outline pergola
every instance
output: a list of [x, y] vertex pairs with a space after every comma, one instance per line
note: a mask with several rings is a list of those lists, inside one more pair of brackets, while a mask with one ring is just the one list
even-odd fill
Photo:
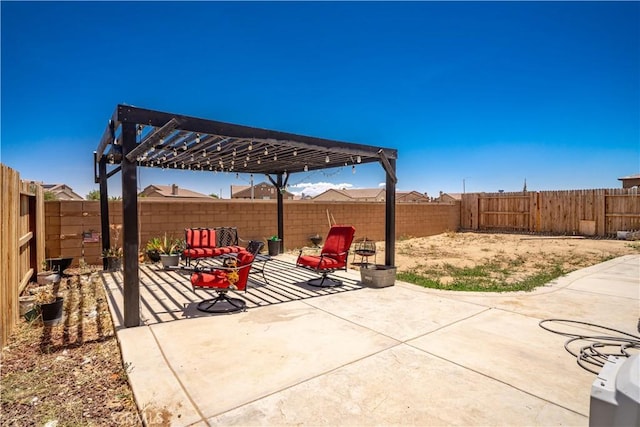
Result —
[[[330, 140], [215, 121], [118, 104], [94, 153], [95, 182], [99, 183], [101, 216], [102, 247], [107, 250], [110, 246], [108, 194], [107, 180], [120, 171], [122, 182], [124, 322], [126, 327], [138, 326], [140, 317], [139, 298], [137, 167], [144, 167], [211, 172], [263, 173], [280, 190], [284, 189], [291, 174], [322, 169], [377, 162], [381, 164], [386, 173], [385, 246], [385, 264], [392, 267], [395, 262], [395, 199], [397, 150], [392, 149]], [[277, 193], [278, 236], [285, 241], [282, 191]]]

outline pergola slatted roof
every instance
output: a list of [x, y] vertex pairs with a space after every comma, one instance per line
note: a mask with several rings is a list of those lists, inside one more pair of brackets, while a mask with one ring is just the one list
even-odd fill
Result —
[[129, 161], [136, 161], [139, 166], [184, 170], [274, 174], [285, 174], [368, 163], [379, 162], [382, 156], [393, 159], [397, 158], [397, 150], [350, 143], [226, 123], [124, 106], [119, 106], [119, 113], [115, 115], [103, 136], [97, 151], [98, 159], [104, 155], [112, 163], [121, 163], [122, 134], [116, 131], [124, 121], [136, 123], [136, 132], [141, 140], [127, 157]]
[[[387, 148], [351, 143], [233, 124], [118, 104], [94, 154], [95, 180], [100, 186], [102, 245], [105, 250], [110, 246], [107, 180], [120, 171], [122, 176], [122, 199], [124, 270], [124, 314], [125, 326], [137, 326], [140, 320], [139, 303], [137, 179], [137, 167], [145, 167], [212, 172], [264, 173], [274, 185], [283, 190], [291, 173], [379, 162], [386, 172], [385, 249], [385, 265], [395, 265], [395, 195], [397, 150]], [[283, 203], [282, 192], [277, 192], [278, 218], [278, 233], [284, 244]], [[118, 165], [108, 170], [108, 165]]]

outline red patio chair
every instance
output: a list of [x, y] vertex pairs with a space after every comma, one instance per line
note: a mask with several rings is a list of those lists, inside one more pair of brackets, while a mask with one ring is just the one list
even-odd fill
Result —
[[[214, 289], [218, 295], [214, 298], [204, 300], [197, 304], [197, 309], [204, 312], [215, 313], [225, 313], [238, 311], [246, 309], [246, 302], [239, 298], [232, 298], [227, 295], [230, 290], [246, 290], [248, 276], [257, 253], [261, 249], [262, 245], [252, 248], [256, 252], [254, 253], [244, 250], [237, 254], [237, 264], [235, 267], [231, 266], [222, 266], [210, 272], [199, 272], [193, 273], [190, 280], [194, 289], [199, 288]], [[236, 272], [238, 277], [234, 284], [228, 279], [232, 272]]]
[[303, 250], [301, 250], [297, 259], [296, 265], [322, 274], [321, 278], [312, 279], [307, 282], [310, 286], [325, 287], [338, 286], [342, 285], [342, 281], [326, 277], [328, 274], [338, 270], [347, 270], [348, 253], [356, 230], [353, 226], [341, 225], [334, 225], [330, 229], [320, 253], [320, 255], [303, 255]]

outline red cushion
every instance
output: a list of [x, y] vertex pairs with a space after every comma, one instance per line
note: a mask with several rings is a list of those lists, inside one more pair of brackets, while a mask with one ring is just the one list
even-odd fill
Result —
[[187, 248], [211, 248], [216, 246], [216, 235], [214, 229], [200, 228], [195, 228], [191, 229], [185, 229], [185, 239]]
[[326, 257], [307, 255], [305, 256], [300, 256], [297, 261], [297, 264], [309, 267], [320, 270], [331, 270], [343, 268], [346, 264], [345, 260], [340, 260], [325, 256]]
[[[211, 272], [201, 272], [193, 273], [190, 280], [194, 287], [203, 287], [224, 289], [228, 288], [230, 284], [227, 278], [228, 270], [215, 270]], [[251, 266], [246, 266], [248, 267], [238, 269], [238, 280], [235, 284], [238, 290], [245, 290], [248, 276]], [[253, 261], [253, 255], [248, 252], [244, 251], [239, 253], [237, 259], [237, 267], [248, 265]]]
[[333, 225], [328, 234], [320, 254], [333, 254], [333, 256], [338, 262], [343, 264], [346, 263], [347, 254], [346, 253], [350, 247], [355, 233], [355, 229], [353, 226]]

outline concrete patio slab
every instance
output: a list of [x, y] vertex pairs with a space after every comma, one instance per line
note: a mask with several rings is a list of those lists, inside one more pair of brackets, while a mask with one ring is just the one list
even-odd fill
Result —
[[[300, 288], [300, 298], [252, 306], [248, 311], [231, 315], [190, 317], [185, 309], [195, 297], [181, 288], [184, 277], [147, 276], [152, 282], [141, 287], [141, 301], [150, 301], [144, 309], [146, 326], [120, 329], [122, 306], [117, 274], [105, 274], [105, 283], [125, 363], [130, 367], [129, 379], [137, 402], [147, 422], [157, 419], [172, 426], [231, 425], [588, 425], [590, 386], [597, 376], [580, 368], [563, 346], [567, 338], [540, 328], [539, 321], [551, 318], [572, 319], [634, 332], [640, 312], [640, 255], [619, 258], [567, 275], [535, 291], [504, 294], [459, 293], [431, 290], [400, 282], [391, 288], [375, 289], [352, 287], [352, 292], [316, 293]], [[246, 296], [253, 298], [270, 291], [268, 285], [260, 285]], [[278, 293], [298, 294], [294, 286], [278, 283]], [[571, 331], [590, 331], [594, 328], [583, 325], [569, 325]], [[151, 313], [159, 299], [162, 315]], [[351, 271], [344, 275], [356, 281], [359, 273]], [[286, 279], [286, 270], [278, 273]]]
[[504, 425], [586, 425], [586, 417], [534, 396], [488, 377], [407, 345], [403, 344], [290, 388], [208, 420], [210, 425], [339, 425], [399, 425], [432, 426], [453, 425], [469, 426]]

